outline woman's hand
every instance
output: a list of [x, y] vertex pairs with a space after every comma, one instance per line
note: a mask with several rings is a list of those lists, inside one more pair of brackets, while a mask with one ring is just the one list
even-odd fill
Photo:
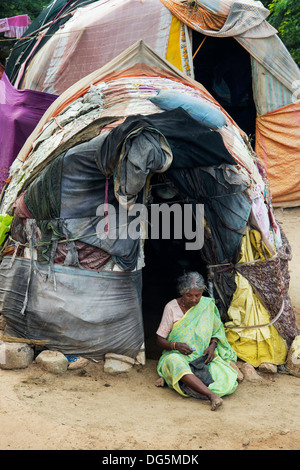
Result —
[[215, 349], [217, 345], [215, 342], [212, 342], [209, 346], [204, 352], [203, 354], [204, 356], [207, 355], [207, 357], [205, 361], [205, 363], [209, 363], [210, 362], [214, 359], [214, 355]]
[[194, 350], [185, 343], [177, 342], [176, 343], [176, 350], [177, 350], [182, 354], [187, 355], [191, 354]]

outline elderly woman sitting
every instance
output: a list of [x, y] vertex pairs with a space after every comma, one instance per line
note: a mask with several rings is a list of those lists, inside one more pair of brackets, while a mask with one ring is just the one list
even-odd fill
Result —
[[211, 400], [211, 410], [215, 410], [221, 406], [223, 401], [221, 397], [233, 393], [237, 386], [237, 372], [230, 366], [230, 361], [236, 362], [236, 355], [227, 341], [224, 328], [217, 308], [213, 299], [202, 296], [205, 286], [203, 277], [196, 272], [189, 272], [178, 279], [178, 290], [181, 297], [171, 300], [165, 307], [157, 333], [157, 345], [164, 350], [157, 366], [158, 374], [164, 379], [169, 387], [174, 389], [183, 396], [190, 396]]

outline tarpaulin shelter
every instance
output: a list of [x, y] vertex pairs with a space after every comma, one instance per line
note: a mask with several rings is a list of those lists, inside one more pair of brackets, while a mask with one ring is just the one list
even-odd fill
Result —
[[253, 146], [268, 175], [274, 205], [290, 206], [298, 205], [300, 200], [299, 147], [300, 142], [299, 111], [300, 106], [299, 95], [300, 70], [277, 35], [275, 30], [266, 20], [270, 12], [257, 0], [213, 0], [195, 1], [173, 0], [128, 0], [120, 2], [114, 0], [86, 1], [71, 1], [54, 0], [31, 25], [24, 38], [16, 44], [7, 65], [8, 76], [15, 87], [32, 89], [53, 94], [60, 94], [76, 81], [107, 63], [137, 40], [143, 40], [159, 54], [185, 73], [203, 84], [215, 98], [228, 112], [242, 129], [253, 138]]
[[[217, 303], [231, 342], [239, 357], [257, 366], [262, 362], [284, 363], [288, 347], [298, 332], [288, 292], [288, 275], [289, 245], [276, 219], [269, 196], [266, 176], [246, 137], [233, 120], [204, 87], [178, 70], [140, 40], [103, 67], [72, 85], [47, 110], [10, 169], [10, 182], [2, 195], [0, 212], [13, 217], [10, 233], [2, 249], [3, 260], [0, 266], [0, 308], [7, 321], [6, 335], [47, 341], [48, 347], [69, 354], [78, 354], [98, 360], [109, 351], [135, 357], [145, 341], [142, 310], [153, 310], [152, 301], [172, 295], [176, 276], [184, 269], [196, 269], [203, 272]], [[204, 247], [190, 252], [185, 250], [185, 239], [172, 235], [166, 240], [146, 238], [141, 222], [137, 237], [122, 236], [132, 221], [131, 207], [138, 203], [148, 208], [165, 203], [191, 206], [194, 212], [198, 204], [204, 204]], [[112, 218], [107, 206], [113, 206], [118, 216], [125, 211], [127, 218]]]

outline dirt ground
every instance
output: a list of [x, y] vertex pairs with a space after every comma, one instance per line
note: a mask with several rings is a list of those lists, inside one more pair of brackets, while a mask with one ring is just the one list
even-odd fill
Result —
[[[103, 373], [103, 365], [91, 363], [82, 369], [68, 371], [61, 377], [43, 371], [34, 362], [27, 370], [0, 370], [0, 450], [7, 450], [156, 450], [275, 450], [300, 450], [300, 378], [280, 373], [274, 375], [261, 375], [262, 381], [258, 383], [243, 381], [233, 395], [224, 398], [224, 405], [213, 413], [208, 403], [204, 401], [181, 397], [170, 389], [155, 387], [157, 360], [147, 359], [146, 365], [116, 376]], [[275, 210], [293, 249], [293, 259], [290, 264], [291, 283], [290, 294], [297, 318], [297, 323], [300, 328], [300, 296], [298, 288], [300, 280], [300, 208]]]

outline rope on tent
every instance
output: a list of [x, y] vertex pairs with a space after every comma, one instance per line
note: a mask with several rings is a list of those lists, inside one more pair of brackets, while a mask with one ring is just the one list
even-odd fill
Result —
[[227, 329], [250, 329], [259, 328], [268, 327], [275, 323], [280, 317], [284, 310], [284, 299], [283, 299], [281, 308], [280, 308], [279, 312], [274, 319], [270, 322], [266, 324], [257, 325], [247, 326], [226, 326]]
[[109, 231], [109, 226], [108, 209], [108, 197], [109, 181], [109, 177], [106, 177], [105, 190], [104, 210], [104, 214], [106, 222], [104, 231], [106, 235]]
[[198, 47], [196, 51], [192, 57], [193, 61], [195, 57], [198, 52], [202, 46], [207, 37], [206, 35]]
[[3, 335], [2, 334], [1, 339], [3, 342], [24, 343], [34, 346], [44, 346], [51, 342], [48, 340], [39, 340], [22, 338], [5, 335]]
[[26, 289], [22, 308], [20, 313], [21, 315], [25, 315], [25, 313], [29, 298], [29, 289], [32, 277], [34, 266], [33, 259], [34, 261], [33, 246], [33, 240], [35, 236], [35, 222], [32, 223], [31, 221], [27, 224], [31, 226], [28, 229], [28, 235], [30, 242], [29, 241], [30, 251], [30, 269], [28, 275]]
[[[61, 130], [65, 130], [65, 128], [61, 126], [59, 122], [57, 121], [57, 117], [54, 117], [54, 120], [57, 125]], [[62, 131], [58, 131], [57, 134], [60, 132]]]

